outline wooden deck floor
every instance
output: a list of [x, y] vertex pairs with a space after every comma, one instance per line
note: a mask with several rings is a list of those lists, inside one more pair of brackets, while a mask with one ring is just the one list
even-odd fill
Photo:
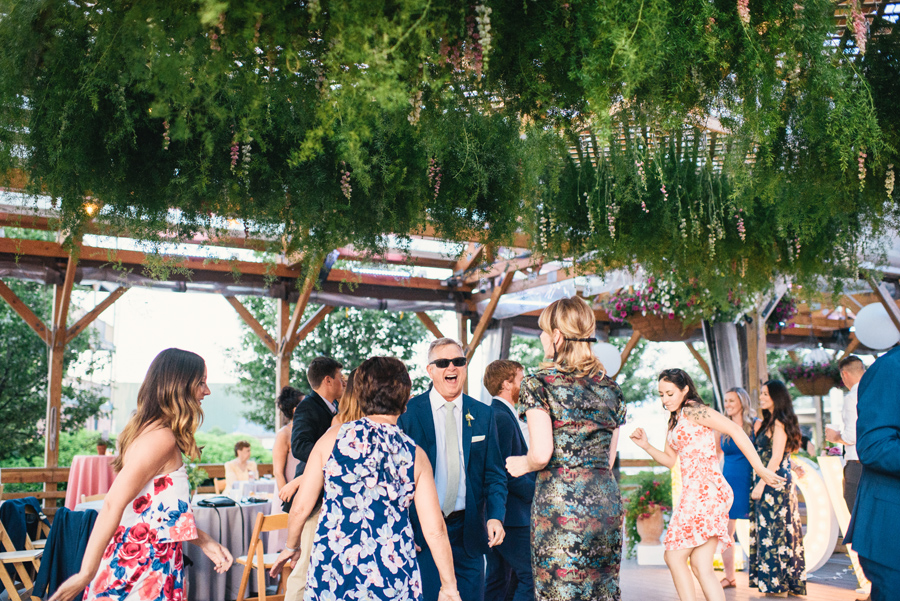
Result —
[[[679, 601], [668, 570], [665, 566], [639, 566], [634, 559], [623, 561], [620, 578], [622, 601]], [[850, 563], [846, 555], [835, 554], [827, 564], [809, 576], [806, 597], [790, 597], [794, 599], [807, 599], [811, 601], [852, 601], [863, 596], [856, 592], [856, 581], [850, 569]], [[746, 571], [737, 573], [737, 588], [725, 590], [726, 599], [730, 601], [744, 601], [767, 598], [755, 589], [748, 588], [748, 577]], [[704, 600], [700, 587], [696, 585], [697, 600]]]

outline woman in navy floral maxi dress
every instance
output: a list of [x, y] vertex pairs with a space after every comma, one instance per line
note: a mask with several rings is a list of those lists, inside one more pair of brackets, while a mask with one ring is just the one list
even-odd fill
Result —
[[411, 382], [403, 363], [392, 357], [373, 357], [357, 367], [354, 384], [365, 417], [332, 428], [316, 443], [304, 474], [305, 483], [291, 509], [286, 547], [269, 572], [277, 575], [288, 561], [295, 562], [301, 553], [298, 547], [302, 527], [324, 488], [324, 497], [308, 569], [305, 601], [357, 600], [362, 601], [418, 601], [422, 599], [422, 586], [409, 512], [413, 502], [428, 545], [431, 550], [441, 578], [439, 601], [459, 601], [451, 550], [429, 462], [425, 453], [395, 424], [409, 397]]

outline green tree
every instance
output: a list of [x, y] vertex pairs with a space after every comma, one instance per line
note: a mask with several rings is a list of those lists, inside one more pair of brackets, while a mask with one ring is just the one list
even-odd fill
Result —
[[[291, 357], [292, 385], [300, 390], [308, 390], [305, 374], [306, 367], [314, 357], [322, 355], [331, 357], [343, 363], [345, 374], [373, 355], [393, 355], [404, 361], [412, 360], [414, 354], [413, 347], [428, 338], [428, 332], [414, 314], [349, 308], [333, 310], [296, 349]], [[244, 326], [240, 347], [229, 351], [237, 367], [238, 382], [234, 389], [244, 400], [246, 407], [244, 415], [249, 421], [272, 428], [274, 416], [275, 358], [250, 329]], [[273, 299], [253, 297], [242, 301], [251, 313], [270, 331], [275, 330], [276, 306]], [[425, 378], [413, 377], [413, 390], [425, 388]], [[304, 321], [320, 308], [310, 303], [303, 317]]]
[[[0, 464], [5, 466], [18, 465], [42, 465], [45, 429], [48, 375], [48, 350], [46, 345], [6, 303], [0, 303], [0, 338], [5, 342], [0, 348], [0, 439], [6, 442], [0, 446]], [[64, 357], [65, 378], [62, 393], [61, 432], [76, 432], [87, 419], [98, 415], [106, 399], [85, 382], [101, 365], [103, 358], [86, 352], [91, 349], [91, 330], [88, 329], [67, 345]], [[40, 283], [10, 280], [8, 284], [18, 297], [46, 323], [50, 321], [53, 302], [52, 288]], [[77, 370], [68, 369], [77, 364]]]

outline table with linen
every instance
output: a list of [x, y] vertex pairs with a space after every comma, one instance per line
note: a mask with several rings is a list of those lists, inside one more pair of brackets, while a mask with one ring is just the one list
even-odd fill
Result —
[[65, 500], [65, 507], [73, 511], [80, 502], [82, 495], [88, 496], [108, 493], [115, 477], [112, 465], [116, 457], [112, 455], [77, 455], [73, 458], [69, 473], [69, 477]]
[[[212, 495], [195, 495], [192, 506], [197, 528], [204, 531], [227, 548], [235, 558], [246, 554], [250, 543], [255, 522], [259, 513], [269, 514], [271, 510], [271, 502], [237, 504], [236, 506], [215, 508], [198, 506], [197, 502]], [[244, 566], [236, 563], [224, 574], [215, 573], [213, 564], [196, 545], [185, 543], [183, 546], [184, 556], [193, 562], [192, 566], [186, 566], [187, 601], [219, 601], [237, 598]], [[250, 581], [250, 589], [255, 590], [256, 576], [252, 575]], [[266, 543], [267, 533], [261, 535], [262, 544]]]

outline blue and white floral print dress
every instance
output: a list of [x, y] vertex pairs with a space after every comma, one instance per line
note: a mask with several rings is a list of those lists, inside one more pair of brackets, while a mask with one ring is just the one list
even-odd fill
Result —
[[105, 551], [97, 574], [85, 591], [85, 601], [105, 600], [124, 601], [180, 601], [184, 600], [182, 542], [196, 539], [198, 535], [193, 514], [189, 502], [189, 483], [184, 466], [175, 471], [154, 477], [124, 511], [120, 524]]
[[377, 423], [365, 418], [342, 425], [332, 454], [324, 468], [324, 497], [310, 562], [304, 601], [361, 600], [388, 600], [395, 601], [418, 600], [422, 599], [422, 588], [409, 514], [415, 491], [414, 473], [415, 443], [395, 425]]

